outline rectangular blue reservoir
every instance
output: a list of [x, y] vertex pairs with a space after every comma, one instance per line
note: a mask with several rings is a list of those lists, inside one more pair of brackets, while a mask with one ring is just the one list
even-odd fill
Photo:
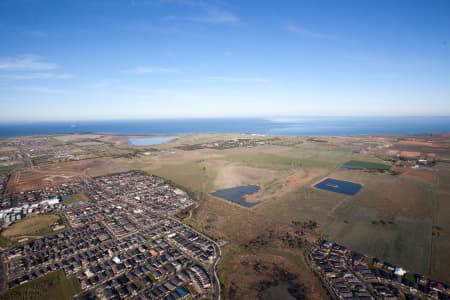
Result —
[[347, 181], [339, 180], [331, 178], [327, 178], [314, 186], [316, 188], [324, 190], [330, 191], [347, 195], [354, 195], [358, 193], [358, 192], [362, 187], [362, 185], [360, 184]]

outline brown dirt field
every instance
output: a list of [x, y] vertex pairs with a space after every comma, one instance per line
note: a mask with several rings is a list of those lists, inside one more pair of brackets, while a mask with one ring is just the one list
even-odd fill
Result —
[[279, 199], [287, 194], [295, 191], [301, 187], [304, 186], [325, 173], [317, 168], [313, 170], [299, 170], [292, 174], [286, 177], [283, 181], [283, 185], [281, 189], [274, 193], [269, 195], [264, 195], [265, 190], [262, 190], [257, 193], [251, 195], [247, 195], [244, 197], [247, 202], [261, 202], [271, 198], [275, 199]]
[[43, 168], [36, 167], [32, 170], [28, 169], [23, 171], [17, 171], [12, 174], [7, 187], [7, 193], [14, 193], [40, 189], [64, 183], [64, 182], [81, 180], [87, 176], [87, 171], [90, 169], [96, 169], [108, 164], [108, 160], [100, 158], [98, 159], [94, 159], [61, 163], [53, 165], [50, 167], [41, 167]]
[[400, 154], [403, 157], [411, 158], [415, 158], [420, 157], [422, 153], [421, 152], [405, 151], [400, 151], [399, 155]]
[[301, 170], [286, 178], [286, 187], [282, 192], [280, 196], [282, 196], [287, 193], [292, 192], [299, 188], [300, 187], [305, 185], [311, 181], [318, 177], [323, 173], [318, 170], [310, 171], [312, 170], [304, 171], [306, 170]]
[[275, 179], [280, 176], [284, 176], [284, 172], [280, 171], [261, 168], [246, 166], [228, 162], [223, 160], [211, 160], [204, 163], [207, 169], [212, 171], [213, 174], [217, 174], [214, 181], [214, 186], [219, 189], [224, 188], [228, 188], [250, 184], [256, 184], [260, 185], [264, 183]]
[[399, 174], [409, 176], [423, 180], [434, 183], [437, 183], [438, 179], [438, 173], [434, 171], [430, 171], [421, 169], [414, 169], [403, 167], [395, 167], [393, 171]]
[[397, 143], [399, 144], [404, 145], [421, 146], [434, 147], [438, 147], [440, 146], [433, 142], [418, 141], [414, 141], [410, 140], [411, 141], [401, 141]]
[[382, 151], [387, 155], [394, 156], [400, 153], [399, 152], [398, 150], [390, 149], [386, 149]]
[[308, 270], [304, 269], [281, 256], [261, 253], [262, 254], [243, 255], [239, 255], [234, 258], [232, 269], [232, 276], [229, 282], [225, 283], [225, 292], [226, 298], [231, 300], [236, 299], [260, 299], [258, 292], [262, 283], [274, 282], [279, 271], [286, 271], [295, 276], [292, 282], [304, 289], [304, 295], [306, 299], [328, 299], [326, 293], [317, 278]]

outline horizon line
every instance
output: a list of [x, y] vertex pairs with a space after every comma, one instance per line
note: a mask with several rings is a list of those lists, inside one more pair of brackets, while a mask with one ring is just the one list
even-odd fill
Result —
[[216, 119], [221, 120], [251, 119], [268, 120], [268, 121], [285, 120], [300, 118], [450, 118], [450, 114], [446, 115], [419, 115], [413, 114], [415, 115], [311, 115], [269, 116], [206, 116], [184, 117], [159, 117], [137, 118], [99, 118], [77, 119], [22, 119], [0, 120], [0, 124], [21, 123], [61, 123], [84, 122], [94, 122], [117, 121], [149, 121], [178, 120], [182, 121], [195, 120], [212, 120]]

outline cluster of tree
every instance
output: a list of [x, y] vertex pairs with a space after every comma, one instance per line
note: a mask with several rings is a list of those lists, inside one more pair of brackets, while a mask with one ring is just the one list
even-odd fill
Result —
[[306, 240], [302, 239], [303, 231], [299, 231], [291, 232], [288, 231], [284, 232], [277, 232], [270, 230], [266, 233], [260, 234], [253, 239], [246, 243], [244, 246], [246, 249], [255, 251], [260, 249], [269, 244], [279, 246], [286, 247], [294, 249], [295, 248], [300, 248], [304, 246]]
[[319, 225], [316, 221], [312, 220], [307, 220], [309, 221], [292, 221], [292, 223], [293, 225], [302, 229], [307, 229], [312, 230], [316, 229]]

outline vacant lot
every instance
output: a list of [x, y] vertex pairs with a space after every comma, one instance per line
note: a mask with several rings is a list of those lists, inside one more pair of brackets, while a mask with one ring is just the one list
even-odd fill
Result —
[[313, 159], [303, 159], [278, 155], [274, 154], [266, 153], [243, 153], [241, 154], [233, 154], [228, 156], [227, 159], [230, 161], [243, 163], [251, 166], [262, 167], [295, 168], [307, 168], [316, 167], [320, 168], [327, 167], [332, 167], [332, 164], [324, 161]]
[[37, 300], [46, 300], [51, 299], [66, 300], [72, 299], [72, 292], [63, 270], [58, 270], [24, 284], [11, 289], [0, 295], [0, 300]]
[[282, 282], [290, 282], [297, 297], [312, 299], [329, 299], [317, 278], [313, 276], [306, 270], [304, 265], [299, 265], [286, 258], [290, 254], [284, 253], [271, 254], [268, 250], [263, 253], [242, 254], [234, 256], [229, 264], [230, 268], [229, 273], [234, 275], [226, 282], [225, 289], [226, 299], [258, 299], [260, 290], [264, 289], [269, 283]]
[[20, 237], [27, 236], [40, 236], [45, 235], [52, 232], [50, 227], [53, 223], [57, 222], [60, 218], [58, 215], [51, 214], [47, 215], [42, 215], [31, 217], [26, 218], [15, 223], [1, 232], [2, 236], [11, 239], [16, 239]]
[[259, 185], [273, 180], [277, 178], [284, 177], [288, 173], [278, 170], [273, 170], [265, 168], [250, 167], [242, 164], [229, 162], [224, 160], [209, 160], [202, 163], [208, 173], [214, 177], [214, 189], [230, 188], [242, 185], [249, 185], [254, 184]]
[[96, 170], [103, 167], [106, 168], [110, 168], [115, 165], [110, 160], [102, 158], [92, 159], [77, 161], [58, 163], [43, 167], [35, 167], [34, 169], [20, 170], [14, 171], [8, 183], [7, 191], [11, 193], [24, 192], [22, 191], [36, 190], [70, 181], [82, 180], [91, 170]]
[[387, 219], [376, 210], [362, 207], [355, 205], [342, 207], [336, 212], [333, 220], [323, 230], [330, 239], [347, 246], [357, 251], [376, 257], [381, 258], [392, 263], [406, 268], [411, 271], [423, 274], [428, 273], [430, 263], [431, 249], [431, 232], [432, 226], [431, 219], [417, 220], [411, 218], [399, 217], [392, 217]]
[[396, 173], [412, 177], [426, 181], [437, 183], [438, 179], [438, 174], [435, 170], [419, 169], [415, 169], [404, 167], [396, 167], [392, 170]]
[[70, 199], [64, 201], [63, 203], [66, 205], [82, 201], [89, 201], [89, 198], [83, 193], [78, 193], [80, 194], [75, 194], [70, 196]]

